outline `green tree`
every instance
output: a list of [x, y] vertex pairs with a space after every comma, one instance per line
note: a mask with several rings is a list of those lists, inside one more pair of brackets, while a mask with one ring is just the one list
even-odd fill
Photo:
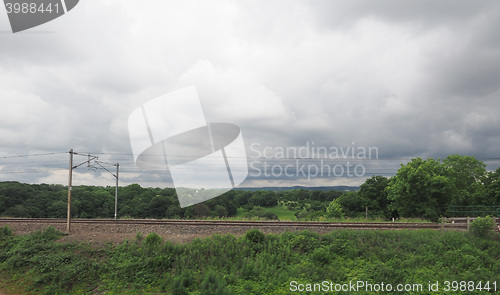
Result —
[[360, 187], [359, 193], [363, 199], [369, 200], [370, 202], [366, 204], [369, 208], [370, 211], [377, 211], [384, 215], [388, 219], [392, 217], [393, 211], [388, 208], [389, 202], [387, 195], [388, 193], [386, 189], [389, 184], [389, 179], [385, 177], [378, 175], [367, 179]]
[[53, 218], [63, 218], [67, 216], [67, 209], [68, 207], [67, 202], [61, 201], [62, 200], [57, 200], [50, 205], [47, 210], [48, 210], [48, 216], [52, 217]]
[[3, 204], [1, 204], [4, 210], [21, 204], [31, 197], [33, 191], [32, 187], [28, 184], [23, 184], [18, 182], [14, 182], [10, 181], [11, 182], [4, 182], [0, 183], [0, 196], [5, 196], [2, 198]]
[[124, 187], [120, 187], [119, 190], [119, 196], [120, 202], [124, 202], [126, 203], [130, 201], [135, 197], [140, 195], [144, 192], [145, 188], [144, 190], [140, 185], [136, 184], [131, 184], [129, 185]]
[[387, 188], [388, 195], [388, 199], [392, 201], [391, 207], [396, 210], [402, 217], [418, 217], [436, 221], [439, 217], [443, 215], [450, 202], [450, 195], [452, 191], [453, 185], [447, 175], [446, 167], [439, 161], [433, 159], [423, 160], [420, 158], [415, 158], [405, 165], [402, 164], [396, 175], [392, 177]]
[[217, 217], [226, 217], [228, 216], [228, 212], [224, 206], [220, 205], [216, 205], [214, 211], [214, 212]]
[[148, 209], [147, 208], [149, 217], [157, 218], [161, 219], [161, 218], [165, 217], [165, 213], [168, 207], [172, 205], [172, 204], [171, 200], [167, 197], [165, 196], [157, 195], [149, 202]]
[[[363, 213], [363, 217], [366, 207], [373, 207], [373, 202], [366, 198], [358, 192], [352, 191], [343, 193], [339, 198], [335, 200], [341, 207], [344, 213], [349, 217], [357, 217]], [[330, 206], [327, 207], [330, 208]]]
[[252, 196], [251, 192], [247, 191], [239, 191], [234, 198], [236, 202], [240, 207], [246, 205]]
[[204, 217], [209, 216], [211, 211], [209, 207], [207, 205], [203, 203], [199, 203], [199, 204], [194, 205], [193, 212], [194, 217]]
[[492, 237], [495, 231], [496, 224], [493, 218], [492, 218], [488, 216], [483, 218], [479, 217], [472, 222], [470, 226], [470, 229], [472, 233], [476, 236], [484, 238], [488, 238]]
[[99, 188], [93, 192], [92, 195], [94, 199], [94, 206], [95, 204], [94, 215], [95, 217], [108, 218], [114, 216], [114, 206], [115, 200], [114, 196], [107, 191], [101, 188]]
[[[173, 205], [169, 207], [168, 208], [165, 212], [165, 217], [171, 219], [178, 219], [182, 217], [183, 216], [183, 212], [182, 207], [181, 209], [179, 205]], [[187, 207], [186, 211], [187, 211], [192, 215], [184, 217], [193, 217], [193, 207], [195, 206], [189, 206], [191, 207]]]
[[[487, 173], [485, 177], [483, 178], [484, 186], [480, 193], [476, 194], [476, 199], [480, 204], [489, 205], [493, 205], [500, 206], [500, 167], [496, 171]], [[500, 217], [500, 211], [499, 214]]]
[[118, 217], [121, 218], [125, 217], [129, 217], [131, 216], [133, 211], [131, 207], [128, 205], [121, 206], [119, 205]]
[[262, 193], [262, 195], [261, 195], [264, 200], [264, 206], [270, 207], [278, 205], [277, 204], [277, 197], [275, 192], [271, 191], [269, 191]]
[[328, 206], [326, 210], [328, 218], [329, 217], [341, 218], [344, 217], [344, 213], [343, 212], [342, 207], [338, 201], [337, 200], [333, 200]]
[[442, 161], [447, 170], [447, 174], [453, 186], [452, 197], [450, 205], [484, 205], [477, 194], [481, 191], [483, 185], [482, 181], [486, 174], [485, 164], [472, 156], [451, 155]]

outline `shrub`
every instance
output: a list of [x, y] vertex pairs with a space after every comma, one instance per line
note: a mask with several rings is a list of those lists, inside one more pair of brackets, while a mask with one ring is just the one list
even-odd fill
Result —
[[156, 252], [160, 249], [163, 242], [162, 238], [159, 235], [155, 233], [149, 233], [144, 240], [144, 246], [146, 254], [149, 255], [153, 254]]
[[265, 236], [262, 232], [257, 229], [252, 229], [246, 233], [246, 239], [254, 243], [260, 243], [264, 241], [265, 240]]
[[302, 211], [298, 211], [294, 214], [297, 218], [298, 219], [306, 219], [308, 217], [309, 213], [305, 210], [300, 210]]
[[341, 206], [337, 200], [333, 200], [328, 206], [326, 210], [327, 212], [328, 217], [341, 218], [345, 217]]
[[158, 234], [154, 233], [149, 233], [146, 237], [144, 241], [144, 244], [147, 246], [151, 246], [155, 247], [160, 245], [163, 243], [162, 239]]
[[473, 221], [470, 225], [470, 229], [473, 235], [478, 236], [476, 237], [488, 238], [492, 236], [494, 232], [495, 228], [495, 224], [494, 219], [488, 216], [483, 218], [479, 217]]
[[279, 219], [277, 215], [275, 213], [269, 212], [267, 212], [263, 214], [259, 216], [259, 217], [271, 220], [277, 220]]
[[303, 253], [311, 251], [318, 247], [320, 243], [319, 242], [317, 238], [312, 235], [309, 235], [308, 231], [304, 231], [300, 234], [295, 236], [290, 240], [290, 244], [292, 249], [298, 252], [302, 252]]
[[270, 212], [266, 212], [262, 207], [254, 207], [252, 210], [245, 214], [245, 216], [249, 218], [253, 217], [257, 217], [262, 218], [273, 220], [278, 220], [278, 216], [274, 213]]
[[5, 226], [1, 228], [0, 229], [0, 239], [4, 237], [11, 236], [12, 236], [12, 231], [7, 224], [6, 226]]
[[329, 251], [322, 247], [323, 248], [316, 248], [312, 253], [312, 260], [320, 265], [325, 265], [329, 263], [330, 261], [330, 255]]
[[228, 216], [228, 212], [226, 208], [225, 207], [220, 205], [216, 205], [214, 210], [217, 217], [226, 217]]
[[230, 294], [229, 290], [226, 288], [227, 284], [227, 282], [222, 278], [214, 271], [208, 271], [205, 275], [200, 287], [201, 291], [202, 291], [201, 294], [212, 295], [221, 295]]
[[194, 272], [188, 269], [181, 273], [180, 276], [174, 278], [171, 286], [171, 290], [173, 295], [188, 295], [189, 293], [189, 288], [190, 288], [195, 285], [196, 281], [196, 278]]

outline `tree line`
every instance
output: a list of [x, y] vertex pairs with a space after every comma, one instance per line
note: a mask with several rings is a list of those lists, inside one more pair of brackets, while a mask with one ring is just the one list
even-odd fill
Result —
[[[303, 220], [315, 220], [323, 218], [363, 217], [368, 213], [369, 217], [387, 219], [402, 217], [415, 217], [436, 221], [439, 217], [450, 215], [449, 206], [500, 206], [500, 168], [495, 171], [487, 172], [485, 163], [469, 156], [452, 155], [443, 160], [415, 158], [402, 166], [393, 177], [373, 176], [367, 179], [360, 187], [359, 191], [311, 191], [304, 189], [281, 191], [251, 191], [231, 190], [214, 199], [181, 209], [174, 188], [144, 188], [137, 184], [119, 187], [118, 217], [123, 218], [186, 218], [229, 217], [237, 215], [239, 210], [245, 212], [246, 217], [258, 217], [270, 219], [278, 219], [276, 215], [265, 208], [279, 206], [294, 211], [297, 218]], [[62, 218], [66, 217], [67, 201], [67, 186], [51, 184], [27, 184], [11, 182], [0, 182], [0, 217]], [[84, 186], [75, 186], [72, 190], [72, 218], [113, 218], [115, 204], [114, 187]]]
[[[451, 155], [443, 160], [414, 158], [406, 164], [402, 164], [394, 177], [373, 176], [365, 181], [358, 192], [347, 192], [329, 204], [330, 215], [343, 216], [359, 216], [367, 213], [365, 211], [368, 207], [373, 214], [388, 219], [396, 217], [420, 218], [433, 221], [437, 221], [441, 217], [447, 217], [455, 213], [459, 215], [463, 211], [463, 215], [472, 214], [500, 216], [500, 167], [495, 171], [487, 171], [484, 163], [471, 156]], [[470, 207], [479, 207], [473, 214]]]

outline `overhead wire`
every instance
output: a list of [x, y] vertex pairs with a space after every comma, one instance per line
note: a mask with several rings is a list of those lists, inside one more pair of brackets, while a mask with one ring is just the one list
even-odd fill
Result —
[[64, 154], [68, 152], [53, 152], [51, 153], [46, 153], [30, 154], [20, 155], [4, 156], [0, 156], [0, 159], [19, 158], [27, 157], [44, 156], [51, 155]]
[[[244, 157], [227, 157], [230, 158], [245, 158], [250, 161], [257, 161], [266, 162], [277, 165], [281, 164], [285, 165], [291, 161], [302, 161], [300, 165], [317, 165], [318, 160], [324, 163], [334, 163], [345, 164], [346, 161], [360, 163], [358, 162], [371, 163], [375, 166], [377, 162], [393, 162], [400, 163], [403, 161], [410, 161], [411, 157], [400, 157], [390, 158], [386, 157], [361, 159], [346, 157], [334, 158], [317, 156], [313, 157], [290, 157], [286, 158], [276, 157], [255, 157], [248, 156]], [[42, 168], [35, 168], [31, 167], [24, 169], [20, 167], [8, 170], [5, 169], [10, 165], [27, 164], [37, 164], [41, 161], [20, 162], [22, 161], [0, 163], [0, 174], [43, 173], [56, 170], [65, 170], [64, 164], [68, 163], [64, 160], [51, 160], [42, 162]], [[150, 165], [140, 167], [136, 166], [133, 160], [128, 158], [128, 163], [124, 163], [120, 164], [121, 173], [137, 173], [137, 171], [154, 173], [165, 172], [168, 166], [161, 167]], [[11, 159], [37, 157], [66, 154], [69, 152], [51, 152], [6, 156], [0, 156], [0, 159]], [[398, 167], [366, 167], [366, 174], [374, 174], [393, 175], [398, 169]], [[120, 156], [132, 157], [133, 153], [115, 153], [109, 152], [89, 153], [75, 152], [72, 154], [88, 157], [89, 155]], [[475, 158], [481, 161], [500, 161], [498, 157]], [[289, 173], [296, 173], [303, 170], [291, 168], [286, 171]], [[173, 157], [184, 157], [199, 158], [195, 155], [185, 156], [179, 155]], [[99, 160], [100, 163], [108, 165], [117, 165], [114, 163], [105, 162]], [[150, 157], [157, 157], [163, 159], [163, 155], [147, 155]], [[217, 168], [211, 167], [209, 171], [217, 171]], [[243, 167], [237, 169], [242, 171], [247, 168]], [[221, 168], [220, 171], [226, 170]]]

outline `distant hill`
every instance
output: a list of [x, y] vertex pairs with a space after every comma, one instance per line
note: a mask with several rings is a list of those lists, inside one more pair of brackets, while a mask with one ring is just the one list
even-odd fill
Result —
[[299, 189], [303, 189], [313, 191], [332, 191], [330, 190], [339, 191], [357, 191], [361, 188], [358, 186], [326, 186], [312, 187], [298, 186], [295, 186], [291, 187], [247, 187], [235, 188], [235, 190], [254, 191], [283, 191]]

